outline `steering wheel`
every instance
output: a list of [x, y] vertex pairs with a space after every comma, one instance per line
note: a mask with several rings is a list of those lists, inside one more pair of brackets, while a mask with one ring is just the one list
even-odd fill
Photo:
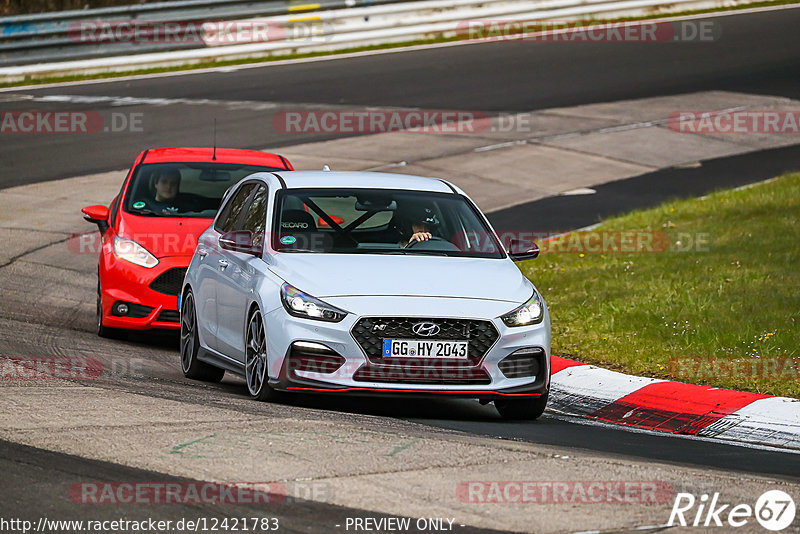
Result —
[[411, 248], [419, 245], [426, 242], [437, 241], [446, 241], [446, 240], [440, 237], [435, 236], [431, 236], [429, 239], [422, 241], [410, 241], [406, 246], [405, 244], [404, 248]]
[[437, 236], [433, 236], [426, 241], [413, 241], [407, 244], [404, 248], [416, 248], [420, 250], [435, 250], [443, 252], [450, 251], [459, 251], [460, 249], [455, 245], [446, 239]]
[[170, 214], [174, 215], [180, 213], [187, 213], [205, 211], [201, 207], [197, 205], [194, 198], [188, 198], [189, 202], [185, 202], [182, 198], [179, 206], [175, 206], [175, 210], [165, 209], [163, 205], [157, 204], [155, 200], [151, 198], [144, 198], [139, 200], [139, 201], [144, 203], [146, 208], [152, 212], [160, 215], [163, 214]]

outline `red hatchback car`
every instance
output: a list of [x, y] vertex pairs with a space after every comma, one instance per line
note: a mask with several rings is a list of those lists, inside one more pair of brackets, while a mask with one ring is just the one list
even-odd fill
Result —
[[226, 191], [244, 177], [260, 171], [294, 170], [283, 156], [251, 150], [199, 148], [161, 148], [142, 151], [137, 157], [124, 182], [120, 192], [107, 207], [103, 205], [88, 206], [82, 210], [87, 221], [97, 224], [102, 236], [97, 285], [97, 333], [104, 337], [120, 333], [120, 330], [179, 329], [178, 297], [183, 279], [201, 234], [211, 224]]

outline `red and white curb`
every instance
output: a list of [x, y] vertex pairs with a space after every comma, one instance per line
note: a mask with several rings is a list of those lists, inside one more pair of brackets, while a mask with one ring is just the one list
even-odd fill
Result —
[[552, 356], [551, 389], [548, 409], [555, 412], [650, 430], [796, 449], [800, 449], [800, 399], [786, 398], [628, 375], [554, 356]]

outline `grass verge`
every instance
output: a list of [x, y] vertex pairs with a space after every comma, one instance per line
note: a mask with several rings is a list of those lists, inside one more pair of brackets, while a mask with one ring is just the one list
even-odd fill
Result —
[[[800, 174], [793, 174], [743, 189], [721, 191], [699, 198], [672, 201], [653, 208], [606, 220], [593, 231], [566, 235], [544, 245], [541, 257], [521, 265], [524, 273], [535, 282], [549, 304], [552, 320], [552, 353], [627, 373], [800, 398]], [[613, 248], [650, 250], [654, 252], [615, 252]]]
[[[111, 79], [121, 77], [196, 70], [211, 68], [265, 63], [289, 60], [329, 56], [369, 51], [394, 49], [414, 46], [445, 43], [466, 40], [463, 36], [442, 37], [349, 48], [332, 51], [326, 51], [291, 54], [274, 55], [262, 57], [202, 62], [189, 65], [149, 68], [103, 73], [36, 78], [17, 81], [0, 83], [1, 88], [104, 79]], [[671, 17], [722, 12], [732, 12], [747, 9], [797, 4], [799, 0], [768, 0], [725, 7], [693, 10], [655, 13], [649, 16], [627, 17], [608, 19], [587, 19], [582, 25], [588, 25], [657, 19]]]

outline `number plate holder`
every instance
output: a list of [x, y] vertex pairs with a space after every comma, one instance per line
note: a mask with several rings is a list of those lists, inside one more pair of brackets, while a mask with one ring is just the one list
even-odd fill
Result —
[[469, 352], [469, 342], [464, 340], [435, 340], [413, 339], [384, 339], [382, 354], [384, 358], [415, 358], [438, 359], [467, 359]]

